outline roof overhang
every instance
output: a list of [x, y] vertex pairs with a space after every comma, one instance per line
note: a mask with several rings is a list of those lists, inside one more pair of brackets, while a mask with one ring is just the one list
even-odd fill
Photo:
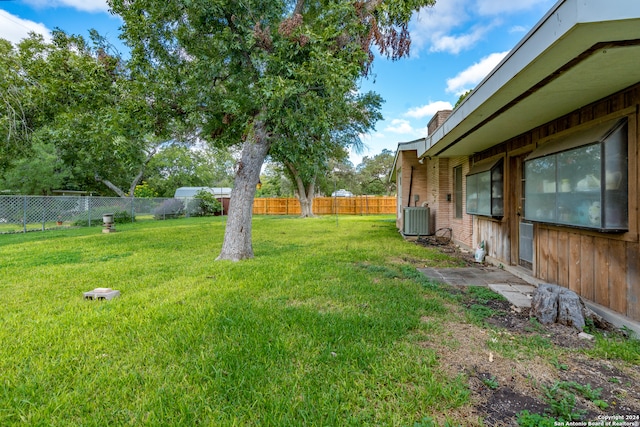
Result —
[[418, 152], [419, 157], [431, 156], [450, 157], [469, 155], [482, 151], [568, 113], [640, 82], [640, 0], [615, 0], [604, 7], [600, 1], [560, 0], [542, 19], [453, 112], [440, 128], [426, 139], [424, 150]]
[[405, 151], [409, 151], [414, 150], [418, 153], [425, 151], [425, 138], [421, 138], [419, 139], [407, 142], [398, 143], [397, 149], [395, 155], [393, 164], [390, 173], [388, 177], [388, 182], [393, 182], [395, 178], [396, 174], [396, 169], [398, 165], [398, 159], [400, 152]]

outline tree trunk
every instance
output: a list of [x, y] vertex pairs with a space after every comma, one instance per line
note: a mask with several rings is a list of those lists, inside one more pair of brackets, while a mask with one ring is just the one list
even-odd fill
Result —
[[139, 172], [133, 180], [130, 187], [129, 193], [130, 197], [134, 196], [135, 189], [141, 180], [144, 175], [144, 173], [148, 164], [156, 153], [156, 147], [148, 152], [146, 157], [143, 163], [140, 168]]
[[314, 194], [315, 190], [315, 186], [313, 182], [308, 185], [306, 189], [306, 194], [300, 195], [299, 200], [301, 208], [301, 216], [304, 218], [310, 217], [314, 217], [313, 208]]
[[121, 189], [107, 179], [101, 177], [96, 173], [94, 176], [95, 180], [102, 183], [117, 194], [120, 197], [125, 198], [129, 197], [133, 197], [135, 188], [143, 177], [146, 167], [152, 158], [156, 153], [156, 148], [150, 151], [142, 164], [138, 173], [134, 178], [131, 184], [128, 195]]
[[299, 199], [301, 210], [301, 217], [304, 218], [314, 217], [313, 210], [313, 199], [311, 198], [304, 197], [300, 196]]
[[298, 198], [301, 208], [301, 217], [305, 218], [314, 216], [313, 211], [313, 200], [315, 189], [315, 176], [305, 189], [305, 186], [302, 177], [293, 163], [289, 161], [285, 160], [284, 163], [296, 184], [298, 191]]
[[253, 257], [252, 240], [252, 213], [256, 187], [259, 181], [261, 168], [270, 148], [271, 142], [264, 128], [264, 124], [260, 122], [255, 122], [253, 139], [249, 138], [244, 142], [241, 158], [234, 181], [234, 187], [231, 194], [226, 227], [222, 248], [217, 260], [228, 260], [237, 261]]

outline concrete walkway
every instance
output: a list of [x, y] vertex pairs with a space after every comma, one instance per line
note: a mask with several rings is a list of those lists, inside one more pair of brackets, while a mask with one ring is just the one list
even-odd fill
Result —
[[[531, 283], [538, 283], [538, 280], [522, 271], [517, 267], [503, 266], [498, 262], [487, 258], [491, 263], [481, 263], [475, 264], [471, 267], [451, 268], [419, 268], [418, 270], [434, 281], [456, 286], [485, 286], [502, 295], [512, 304], [519, 308], [530, 308], [533, 294], [537, 287]], [[600, 305], [582, 298], [585, 305], [618, 328], [626, 327], [635, 332], [636, 336], [640, 338], [640, 323]]]
[[451, 268], [419, 268], [418, 270], [434, 281], [456, 286], [485, 286], [502, 295], [516, 307], [527, 308], [531, 307], [531, 300], [536, 287], [511, 273], [494, 266], [479, 263], [477, 267]]

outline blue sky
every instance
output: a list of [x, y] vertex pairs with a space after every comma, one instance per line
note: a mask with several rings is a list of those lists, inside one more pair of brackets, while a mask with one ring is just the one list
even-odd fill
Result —
[[[438, 0], [434, 8], [424, 9], [414, 16], [410, 26], [412, 41], [410, 57], [394, 62], [379, 58], [375, 60], [372, 75], [362, 83], [362, 91], [376, 91], [386, 100], [382, 109], [384, 120], [378, 123], [375, 131], [362, 137], [366, 149], [361, 153], [352, 153], [351, 160], [356, 166], [364, 156], [374, 156], [384, 149], [395, 150], [398, 142], [409, 141], [426, 136], [426, 126], [436, 111], [452, 107], [462, 93], [475, 87], [543, 16], [554, 4], [555, 0]], [[109, 14], [106, 0], [0, 0], [0, 37], [16, 42], [32, 31], [44, 34], [57, 27], [67, 32], [87, 36], [89, 29], [94, 28], [117, 44], [121, 18]]]

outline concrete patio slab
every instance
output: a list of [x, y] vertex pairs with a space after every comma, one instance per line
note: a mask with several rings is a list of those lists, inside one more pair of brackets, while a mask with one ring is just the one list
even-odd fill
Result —
[[497, 267], [480, 265], [476, 267], [452, 268], [419, 268], [418, 270], [434, 281], [444, 283], [455, 286], [485, 286], [502, 295], [513, 305], [520, 308], [529, 308], [531, 305], [531, 298], [536, 288], [522, 279], [512, 274]]
[[486, 267], [441, 268], [419, 268], [418, 270], [433, 280], [457, 286], [487, 286], [494, 283], [500, 283], [518, 285], [529, 285], [525, 281], [508, 272], [492, 266]]

